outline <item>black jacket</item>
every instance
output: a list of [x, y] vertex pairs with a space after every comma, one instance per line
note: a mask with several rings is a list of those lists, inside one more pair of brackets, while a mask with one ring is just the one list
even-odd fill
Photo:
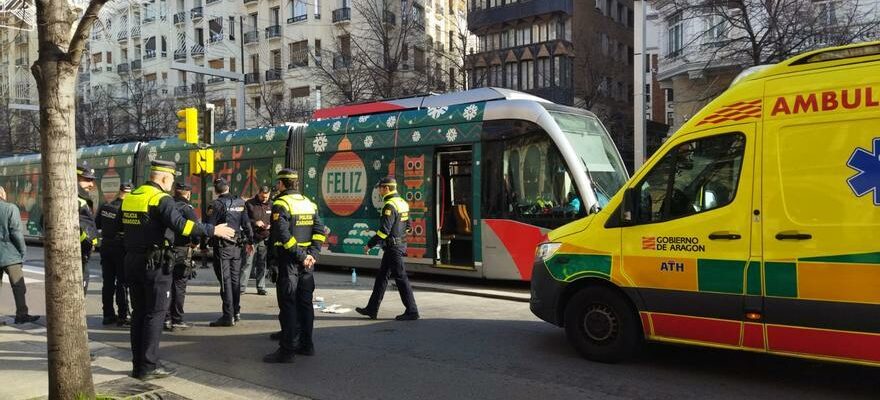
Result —
[[[174, 199], [175, 203], [174, 206], [182, 216], [188, 220], [195, 221], [199, 221], [194, 211], [194, 208], [186, 198], [175, 196]], [[197, 243], [191, 236], [186, 236], [177, 234], [173, 244], [175, 247], [188, 246]]]
[[166, 193], [156, 183], [148, 182], [127, 195], [122, 204], [125, 248], [127, 252], [146, 252], [158, 247], [169, 247], [174, 242], [175, 234], [197, 238], [203, 236], [212, 236], [214, 232], [214, 226], [187, 219], [179, 212], [172, 197]]
[[93, 203], [87, 192], [80, 187], [78, 192], [80, 237], [79, 236], [83, 256], [88, 257], [97, 241], [98, 235], [98, 231], [96, 225], [92, 207]]
[[122, 199], [117, 198], [110, 202], [103, 204], [100, 209], [96, 221], [96, 227], [101, 231], [101, 247], [112, 246], [123, 247], [123, 232], [121, 211]]
[[[266, 239], [270, 236], [272, 200], [262, 203], [257, 196], [255, 196], [244, 203], [250, 220], [254, 238], [254, 242], [258, 242]], [[263, 229], [256, 226], [256, 221], [261, 221], [265, 224]]]
[[[235, 240], [239, 241], [243, 240], [249, 243], [253, 242], [253, 234], [251, 228], [250, 221], [246, 212], [244, 200], [227, 192], [221, 195], [210, 204], [207, 211], [207, 217], [205, 222], [213, 225], [217, 225], [225, 223], [231, 228], [235, 230]], [[228, 244], [229, 242], [222, 240]]]

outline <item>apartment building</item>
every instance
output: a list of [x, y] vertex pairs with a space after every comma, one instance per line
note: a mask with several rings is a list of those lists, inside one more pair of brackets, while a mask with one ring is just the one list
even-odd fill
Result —
[[36, 30], [27, 30], [25, 25], [14, 19], [13, 14], [0, 14], [0, 25], [13, 27], [17, 26], [21, 29], [0, 28], [0, 97], [4, 103], [7, 101], [12, 104], [35, 105], [38, 99], [36, 85], [30, 67], [37, 57], [38, 47], [37, 34]]

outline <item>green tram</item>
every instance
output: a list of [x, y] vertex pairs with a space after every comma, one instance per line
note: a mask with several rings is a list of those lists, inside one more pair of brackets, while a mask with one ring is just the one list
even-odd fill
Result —
[[[530, 280], [535, 248], [547, 231], [601, 209], [629, 177], [608, 132], [593, 114], [584, 110], [557, 105], [537, 97], [505, 89], [483, 88], [456, 93], [378, 102], [317, 110], [309, 123], [220, 133], [215, 136], [215, 173], [210, 179], [222, 176], [231, 182], [232, 190], [249, 199], [261, 185], [272, 185], [274, 173], [285, 166], [298, 170], [303, 193], [315, 201], [330, 232], [320, 260], [325, 265], [377, 268], [378, 248], [365, 256], [363, 246], [373, 235], [382, 201], [372, 184], [387, 175], [396, 177], [399, 192], [410, 205], [413, 230], [408, 238], [407, 267], [412, 271], [506, 280]], [[150, 159], [175, 160], [194, 189], [193, 198], [198, 210], [204, 197], [213, 198], [213, 193], [203, 193], [200, 177], [188, 175], [190, 146], [173, 137], [144, 143], [129, 143], [79, 149], [78, 158], [96, 169], [99, 190], [93, 193], [95, 204], [112, 200], [121, 181], [144, 182]], [[7, 188], [11, 201], [20, 207], [31, 239], [40, 239], [39, 154], [0, 159], [0, 184]]]

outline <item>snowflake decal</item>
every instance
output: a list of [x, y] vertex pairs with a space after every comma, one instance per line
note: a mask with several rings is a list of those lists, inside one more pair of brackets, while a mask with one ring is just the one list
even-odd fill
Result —
[[397, 117], [395, 116], [391, 116], [387, 119], [386, 124], [387, 128], [393, 128], [397, 121]]
[[239, 182], [241, 181], [242, 177], [242, 176], [240, 173], [236, 175], [236, 181]]
[[181, 153], [175, 153], [174, 158], [175, 162], [179, 162], [181, 157], [180, 154]]
[[122, 149], [123, 152], [127, 152], [129, 148], [129, 144], [125, 144]]
[[281, 164], [276, 164], [275, 167], [275, 172], [276, 174], [283, 168]]
[[366, 136], [363, 142], [365, 148], [369, 148], [373, 146], [374, 141], [373, 137], [371, 135], [367, 135], [369, 136]]
[[456, 140], [456, 139], [458, 135], [456, 128], [451, 128], [447, 130], [446, 135], [447, 141], [451, 142]]
[[226, 142], [230, 142], [232, 139], [233, 134], [228, 134], [225, 139]]
[[160, 149], [165, 149], [167, 141], [165, 141], [163, 140], [160, 144], [160, 146], [159, 144]]
[[309, 177], [309, 178], [313, 179], [316, 177], [317, 173], [315, 167], [310, 167], [307, 172]]
[[133, 158], [132, 156], [128, 156], [127, 159], [127, 163], [130, 163], [128, 164], [132, 163]]
[[326, 137], [323, 133], [318, 133], [313, 141], [313, 147], [315, 152], [322, 152], [326, 149], [328, 142], [327, 138]]
[[[102, 155], [103, 151], [103, 149], [101, 148], [99, 148], [96, 153], [97, 157], [98, 156]], [[163, 143], [164, 145], [164, 142]]]
[[463, 112], [463, 117], [467, 120], [469, 121], [473, 119], [477, 116], [478, 111], [478, 107], [476, 105], [472, 104], [465, 108]]
[[431, 118], [436, 119], [440, 118], [443, 115], [448, 111], [448, 107], [428, 107], [428, 114]]
[[363, 124], [369, 120], [369, 116], [365, 115], [364, 116], [360, 116], [358, 119], [359, 123]]
[[374, 170], [378, 171], [381, 167], [381, 161], [377, 159], [378, 160], [374, 160], [373, 165]]
[[157, 151], [155, 147], [150, 147], [147, 157], [148, 157], [148, 160], [152, 161], [156, 159], [157, 155]]
[[275, 135], [275, 130], [276, 129], [272, 128], [268, 130], [267, 131], [264, 135], [264, 139], [267, 141], [272, 141]]
[[341, 126], [341, 121], [337, 121], [333, 123], [331, 128], [334, 132], [338, 132], [340, 130]]
[[419, 131], [414, 131], [412, 134], [412, 141], [415, 142], [419, 142], [421, 137], [421, 135]]

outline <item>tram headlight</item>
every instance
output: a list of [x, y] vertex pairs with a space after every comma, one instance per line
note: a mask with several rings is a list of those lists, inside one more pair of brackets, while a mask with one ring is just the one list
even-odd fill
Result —
[[546, 242], [538, 245], [536, 252], [536, 257], [542, 258], [542, 261], [546, 261], [552, 257], [557, 251], [560, 247], [562, 243], [550, 242]]

